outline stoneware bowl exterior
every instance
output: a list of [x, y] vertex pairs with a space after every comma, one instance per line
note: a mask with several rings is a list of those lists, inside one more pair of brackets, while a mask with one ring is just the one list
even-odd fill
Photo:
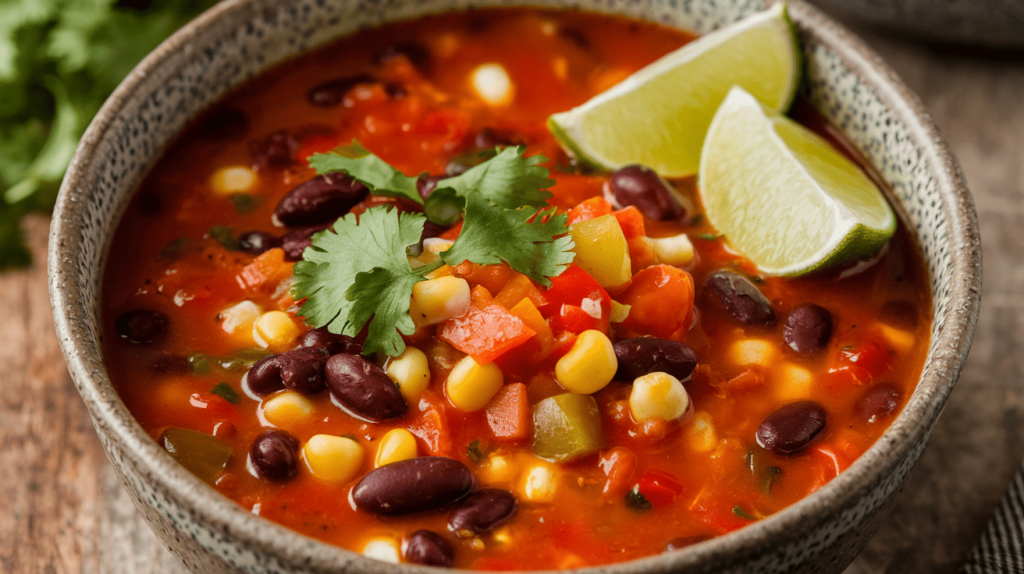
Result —
[[[390, 21], [473, 6], [534, 4], [622, 14], [705, 33], [764, 8], [760, 0], [226, 0], [163, 43], [120, 86], [89, 127], [66, 175], [52, 223], [49, 258], [51, 304], [64, 355], [108, 456], [139, 511], [171, 551], [192, 571], [216, 573], [433, 572], [437, 570], [383, 563], [311, 539], [249, 513], [180, 467], [134, 420], [112, 387], [100, 353], [99, 285], [109, 241], [133, 191], [171, 139], [195, 115], [234, 86], [289, 57], [356, 30]], [[737, 532], [679, 551], [630, 562], [586, 569], [595, 574], [840, 572], [858, 554], [893, 504], [905, 478], [918, 459], [966, 357], [977, 316], [981, 278], [980, 243], [973, 204], [958, 167], [919, 102], [881, 60], [850, 33], [798, 0], [789, 7], [807, 57], [804, 95], [847, 135], [887, 179], [923, 250], [929, 272], [934, 307], [930, 349], [922, 378], [908, 405], [878, 442], [846, 471], [812, 495], [781, 512]]]

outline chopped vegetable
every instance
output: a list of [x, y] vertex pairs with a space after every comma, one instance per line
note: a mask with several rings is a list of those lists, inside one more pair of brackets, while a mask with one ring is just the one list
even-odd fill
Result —
[[477, 439], [468, 444], [466, 448], [466, 454], [473, 462], [478, 464], [486, 458], [486, 454], [481, 445], [479, 439]]
[[630, 255], [626, 239], [616, 218], [611, 213], [596, 218], [578, 222], [570, 227], [570, 232], [574, 245], [573, 250], [576, 256], [574, 261], [597, 281], [603, 288], [615, 292], [628, 285], [632, 276]]
[[538, 457], [557, 462], [570, 462], [596, 452], [604, 446], [604, 439], [599, 408], [594, 398], [588, 395], [567, 393], [543, 399], [533, 407], [534, 435], [532, 449]]
[[194, 474], [206, 482], [211, 484], [220, 476], [232, 454], [233, 450], [231, 446], [208, 434], [189, 429], [171, 427], [167, 429], [160, 435], [159, 442], [164, 449], [177, 461]]
[[471, 356], [480, 364], [487, 364], [534, 336], [536, 332], [524, 324], [522, 320], [500, 305], [481, 296], [478, 290], [474, 290], [469, 310], [461, 316], [444, 321], [438, 327], [436, 336], [463, 352]]
[[520, 441], [528, 438], [531, 428], [531, 414], [526, 385], [519, 383], [512, 383], [503, 386], [498, 392], [486, 409], [488, 424], [495, 438], [511, 441]]
[[626, 493], [625, 499], [627, 507], [628, 507], [636, 511], [648, 511], [654, 506], [635, 488]]
[[222, 381], [218, 383], [211, 389], [210, 393], [220, 397], [233, 404], [239, 404], [240, 400], [240, 397], [237, 391], [227, 383]]

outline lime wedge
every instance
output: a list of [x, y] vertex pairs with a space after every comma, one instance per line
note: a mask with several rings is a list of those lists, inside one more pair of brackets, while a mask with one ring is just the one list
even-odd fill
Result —
[[553, 114], [548, 120], [549, 129], [564, 146], [583, 160], [609, 170], [636, 163], [646, 165], [664, 177], [682, 177], [697, 173], [702, 142], [713, 114], [733, 84], [743, 86], [774, 109], [785, 112], [791, 103], [800, 80], [801, 54], [784, 2], [691, 42], [640, 70], [615, 86], [570, 111]]
[[753, 261], [763, 273], [773, 275], [799, 275], [869, 256], [878, 250], [894, 233], [896, 222], [894, 213], [881, 192], [863, 171], [823, 139], [794, 121], [765, 106], [743, 88], [733, 87], [715, 115], [704, 143], [698, 180], [706, 214], [710, 223], [725, 235], [731, 245]]

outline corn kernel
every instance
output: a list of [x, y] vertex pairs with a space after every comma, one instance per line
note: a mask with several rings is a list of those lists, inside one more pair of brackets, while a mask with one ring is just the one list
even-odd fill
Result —
[[263, 400], [261, 407], [262, 416], [269, 423], [276, 427], [287, 428], [295, 425], [310, 417], [314, 410], [314, 404], [308, 399], [295, 391], [283, 391]]
[[520, 487], [524, 499], [531, 502], [544, 503], [552, 502], [557, 492], [557, 477], [553, 468], [548, 464], [538, 463], [528, 469], [521, 483]]
[[899, 352], [905, 353], [910, 351], [913, 347], [915, 340], [915, 336], [912, 332], [890, 326], [885, 324], [880, 324], [881, 330], [883, 336], [889, 344], [891, 348]]
[[423, 246], [424, 253], [429, 253], [436, 257], [432, 260], [436, 261], [441, 253], [448, 250], [454, 245], [454, 241], [437, 237], [432, 237], [424, 239]]
[[494, 532], [491, 536], [493, 541], [498, 544], [507, 544], [512, 542], [512, 537], [508, 529], [503, 528]]
[[486, 406], [502, 386], [504, 382], [503, 374], [500, 368], [492, 362], [482, 366], [470, 356], [466, 356], [452, 369], [446, 382], [446, 393], [449, 400], [453, 405], [465, 412], [470, 412], [478, 410]]
[[812, 373], [807, 369], [791, 362], [786, 362], [779, 366], [773, 381], [775, 396], [783, 402], [790, 402], [794, 400], [805, 399], [810, 396], [813, 386], [814, 379]]
[[627, 319], [631, 309], [631, 305], [625, 305], [612, 300], [610, 314], [610, 323], [621, 323]]
[[503, 106], [512, 102], [514, 95], [514, 87], [512, 81], [504, 67], [496, 63], [488, 63], [477, 67], [471, 74], [471, 85], [483, 101], [492, 106]]
[[382, 437], [375, 460], [375, 468], [392, 463], [417, 457], [417, 447], [416, 438], [406, 429], [396, 428], [389, 431]]
[[613, 378], [618, 366], [616, 356], [611, 342], [605, 334], [597, 330], [587, 330], [579, 335], [570, 351], [558, 360], [555, 370], [556, 378], [562, 387], [574, 393], [591, 394], [605, 387]]
[[287, 350], [294, 344], [300, 333], [300, 329], [288, 314], [281, 311], [269, 311], [260, 316], [253, 324], [253, 340], [263, 348], [268, 348], [273, 351], [280, 352]]
[[227, 334], [232, 334], [250, 327], [254, 321], [260, 317], [261, 313], [260, 307], [251, 301], [245, 300], [222, 311], [219, 315], [221, 318], [221, 327]]
[[652, 249], [658, 262], [661, 263], [676, 266], [681, 266], [689, 264], [694, 259], [694, 249], [692, 244], [686, 234], [681, 234], [662, 238], [646, 238], [646, 242]]
[[210, 177], [209, 184], [213, 191], [220, 195], [229, 195], [237, 193], [242, 193], [250, 191], [255, 185], [257, 180], [257, 176], [253, 170], [244, 166], [232, 166], [219, 169]]
[[485, 484], [496, 484], [509, 483], [515, 480], [518, 474], [518, 468], [508, 457], [499, 455], [494, 455], [485, 460], [478, 468], [477, 476], [480, 481]]
[[431, 375], [428, 360], [425, 353], [416, 347], [407, 346], [405, 350], [399, 356], [392, 359], [386, 365], [386, 372], [399, 388], [400, 392], [409, 404], [416, 402], [430, 382]]
[[735, 342], [730, 349], [729, 357], [735, 365], [744, 367], [758, 365], [756, 366], [766, 367], [770, 366], [776, 358], [778, 351], [776, 347], [769, 341], [756, 339], [743, 339]]
[[410, 314], [417, 326], [437, 324], [447, 319], [461, 316], [469, 310], [470, 304], [470, 288], [468, 282], [464, 279], [451, 276], [446, 276], [419, 282], [414, 285], [410, 305]]
[[368, 541], [364, 546], [362, 552], [366, 556], [381, 561], [393, 563], [399, 563], [401, 554], [400, 546], [398, 542], [391, 538], [375, 538]]
[[630, 410], [635, 421], [646, 421], [660, 418], [666, 421], [674, 420], [685, 414], [690, 402], [689, 397], [681, 382], [673, 376], [663, 372], [653, 372], [635, 379], [629, 399]]
[[309, 471], [318, 480], [332, 484], [341, 484], [349, 482], [355, 478], [361, 470], [363, 464], [364, 452], [363, 446], [355, 440], [347, 437], [341, 437], [323, 434], [313, 435], [302, 448], [302, 456]]
[[696, 451], [705, 453], [710, 452], [716, 448], [718, 441], [715, 429], [709, 413], [705, 412], [699, 412], [694, 415], [689, 430], [689, 443], [692, 449]]

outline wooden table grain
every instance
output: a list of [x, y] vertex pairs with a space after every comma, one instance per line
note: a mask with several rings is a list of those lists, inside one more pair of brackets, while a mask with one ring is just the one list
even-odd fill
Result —
[[[1024, 244], [1024, 60], [1002, 55], [964, 55], [959, 51], [929, 47], [878, 32], [856, 28], [921, 97], [962, 164], [976, 201], [983, 236], [985, 273], [982, 310], [970, 357], [926, 450], [893, 512], [846, 574], [936, 574], [957, 572], [1024, 456], [1024, 264], [1019, 263]], [[37, 262], [30, 270], [0, 275], [0, 437], [0, 573], [184, 574], [182, 569], [143, 524], [107, 461], [61, 359], [48, 306], [44, 261], [48, 220], [40, 217], [27, 221], [26, 228]]]

